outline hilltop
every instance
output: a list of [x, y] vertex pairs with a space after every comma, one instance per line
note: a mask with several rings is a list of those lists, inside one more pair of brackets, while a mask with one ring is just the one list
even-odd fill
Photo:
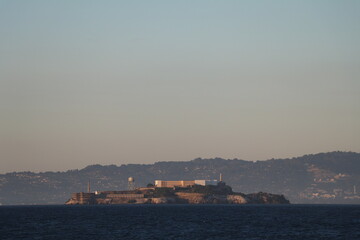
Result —
[[28, 172], [14, 172], [0, 175], [0, 203], [5, 204], [63, 204], [68, 198], [70, 193], [86, 191], [87, 183], [90, 179], [93, 190], [105, 191], [127, 189], [127, 178], [132, 175], [136, 180], [136, 186], [145, 186], [157, 179], [163, 180], [184, 179], [218, 179], [220, 173], [222, 173], [224, 181], [232, 187], [234, 191], [248, 194], [262, 192], [270, 192], [276, 194], [282, 194], [293, 203], [360, 203], [360, 197], [358, 193], [360, 189], [360, 154], [352, 152], [329, 152], [302, 156], [286, 159], [273, 159], [255, 162], [236, 159], [223, 159], [219, 158], [207, 159], [198, 158], [190, 161], [178, 162], [159, 162], [152, 164], [130, 164], [118, 166], [114, 165], [103, 166], [99, 165], [92, 165], [79, 170], [71, 170], [64, 172], [44, 172], [40, 173]]

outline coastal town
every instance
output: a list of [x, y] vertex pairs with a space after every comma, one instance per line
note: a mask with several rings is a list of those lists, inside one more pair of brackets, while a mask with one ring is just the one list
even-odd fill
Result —
[[[359, 158], [360, 154], [348, 152], [332, 152], [287, 159], [277, 159], [253, 162], [240, 160], [228, 160], [219, 158], [211, 159], [196, 159], [184, 162], [160, 162], [152, 164], [126, 164], [118, 166], [114, 165], [91, 165], [81, 169], [76, 169], [59, 172], [33, 172], [29, 171], [21, 172], [12, 172], [0, 174], [0, 205], [35, 205], [62, 204], [69, 199], [71, 193], [88, 193], [87, 184], [90, 180], [92, 193], [98, 192], [128, 190], [128, 177], [133, 175], [136, 179], [136, 188], [146, 187], [150, 182], [154, 187], [156, 179], [170, 180], [219, 179], [219, 174], [223, 173], [223, 179], [234, 191], [248, 194], [262, 192], [282, 194], [292, 203], [301, 204], [360, 204], [359, 183]], [[161, 190], [148, 190], [150, 197], [152, 191], [159, 191]], [[194, 191], [182, 189], [181, 191]]]

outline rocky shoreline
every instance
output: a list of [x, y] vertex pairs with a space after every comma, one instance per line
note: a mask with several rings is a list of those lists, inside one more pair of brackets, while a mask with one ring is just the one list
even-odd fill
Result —
[[184, 188], [157, 188], [155, 187], [141, 188], [131, 191], [109, 191], [90, 193], [74, 193], [70, 199], [64, 204], [71, 205], [86, 205], [109, 204], [291, 204], [283, 195], [260, 192], [256, 193], [246, 194], [233, 192], [230, 186], [223, 184], [215, 186], [200, 186]]

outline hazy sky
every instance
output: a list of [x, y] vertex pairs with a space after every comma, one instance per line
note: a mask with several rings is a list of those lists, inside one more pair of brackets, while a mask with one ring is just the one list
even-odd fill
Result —
[[279, 1], [210, 1], [193, 0], [185, 1], [133, 1], [45, 0], [41, 1], [0, 0], [0, 172], [28, 170], [37, 171], [74, 169], [96, 164], [152, 163], [158, 161], [190, 160], [199, 157], [217, 157], [256, 160], [291, 157], [305, 154], [338, 150], [360, 152], [360, 1], [325, 0]]

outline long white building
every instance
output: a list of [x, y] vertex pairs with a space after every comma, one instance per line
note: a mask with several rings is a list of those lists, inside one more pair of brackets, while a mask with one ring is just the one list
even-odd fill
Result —
[[200, 185], [204, 186], [211, 185], [217, 185], [219, 181], [217, 180], [193, 180], [187, 181], [181, 180], [175, 181], [171, 181], [155, 180], [155, 186], [158, 187], [186, 187], [196, 185]]

